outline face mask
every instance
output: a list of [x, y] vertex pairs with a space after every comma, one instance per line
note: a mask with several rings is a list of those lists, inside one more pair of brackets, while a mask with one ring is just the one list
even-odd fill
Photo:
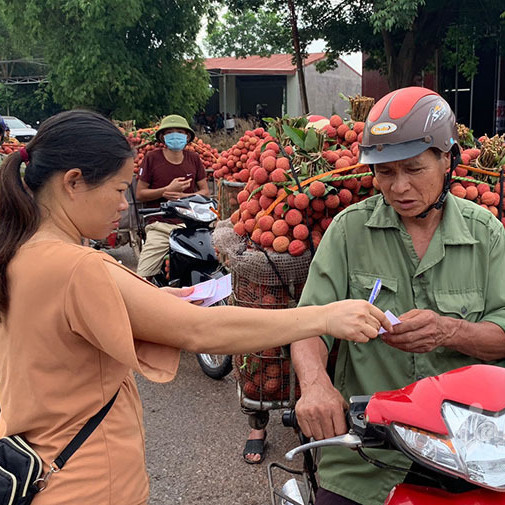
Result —
[[176, 132], [172, 132], [164, 135], [164, 141], [166, 145], [170, 150], [179, 151], [184, 149], [187, 144], [188, 140], [186, 134]]

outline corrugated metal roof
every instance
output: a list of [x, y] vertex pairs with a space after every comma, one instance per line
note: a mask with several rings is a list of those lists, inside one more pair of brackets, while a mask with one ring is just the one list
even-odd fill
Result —
[[[290, 54], [276, 54], [269, 57], [251, 56], [244, 58], [227, 57], [217, 58], [207, 58], [204, 62], [206, 69], [210, 71], [216, 71], [222, 74], [239, 74], [262, 75], [292, 75], [296, 74], [296, 65], [292, 63], [293, 56]], [[325, 52], [309, 54], [304, 61], [304, 66], [310, 65], [325, 58]]]

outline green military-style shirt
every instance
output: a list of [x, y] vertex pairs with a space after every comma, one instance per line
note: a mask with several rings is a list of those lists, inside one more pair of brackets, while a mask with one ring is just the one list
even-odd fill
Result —
[[[443, 217], [432, 238], [427, 251], [420, 261], [399, 215], [377, 195], [352, 206], [337, 215], [324, 235], [310, 268], [300, 305], [318, 305], [345, 299], [368, 299], [377, 277], [382, 280], [382, 287], [375, 304], [384, 311], [388, 309], [399, 316], [414, 308], [432, 310], [444, 316], [463, 318], [471, 322], [489, 321], [505, 329], [505, 232], [501, 223], [488, 211], [475, 204], [449, 194], [443, 209]], [[393, 348], [378, 338], [362, 345], [341, 340], [336, 364], [335, 385], [347, 400], [351, 395], [365, 395], [384, 390], [397, 389], [422, 378], [483, 361], [442, 347], [427, 353], [409, 353]], [[345, 448], [325, 448], [319, 468], [322, 487], [365, 505], [381, 505], [394, 485], [402, 481], [405, 474], [381, 470], [363, 461], [357, 453]], [[396, 451], [368, 450], [371, 456], [394, 465], [408, 468], [412, 462]], [[330, 336], [323, 336], [330, 348], [334, 341]], [[505, 365], [505, 360], [491, 364]]]

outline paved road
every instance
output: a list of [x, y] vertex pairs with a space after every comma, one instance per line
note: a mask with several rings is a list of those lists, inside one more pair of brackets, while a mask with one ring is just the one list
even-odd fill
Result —
[[[297, 445], [297, 438], [291, 430], [282, 426], [280, 419], [281, 411], [272, 411], [267, 431], [269, 445], [266, 460], [260, 465], [249, 465], [244, 462], [241, 455], [249, 428], [246, 416], [241, 412], [234, 379], [231, 375], [221, 381], [212, 380], [202, 373], [194, 355], [183, 352], [178, 374], [173, 382], [166, 384], [155, 384], [137, 376], [137, 381], [144, 407], [144, 419], [146, 430], [147, 465], [151, 480], [151, 498], [148, 505], [269, 505], [270, 501], [266, 468], [270, 461], [286, 462], [283, 457], [286, 451]], [[130, 268], [135, 268], [134, 260], [127, 247], [111, 253]], [[290, 475], [278, 473], [279, 483], [288, 479]], [[300, 469], [301, 461], [297, 460], [293, 466]]]

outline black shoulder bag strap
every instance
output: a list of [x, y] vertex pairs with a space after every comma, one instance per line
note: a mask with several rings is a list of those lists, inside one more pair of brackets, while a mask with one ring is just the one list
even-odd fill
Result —
[[99, 412], [89, 419], [86, 423], [74, 437], [55, 460], [49, 465], [49, 469], [45, 475], [35, 480], [34, 485], [37, 490], [34, 492], [39, 492], [45, 489], [52, 474], [57, 473], [62, 469], [68, 460], [87, 439], [101, 422], [109, 411], [116, 399], [119, 393], [119, 389], [111, 399]]
[[86, 423], [54, 461], [58, 469], [61, 470], [67, 461], [92, 433], [101, 422], [112, 406], [118, 395], [119, 389], [108, 403], [96, 414], [87, 421]]

